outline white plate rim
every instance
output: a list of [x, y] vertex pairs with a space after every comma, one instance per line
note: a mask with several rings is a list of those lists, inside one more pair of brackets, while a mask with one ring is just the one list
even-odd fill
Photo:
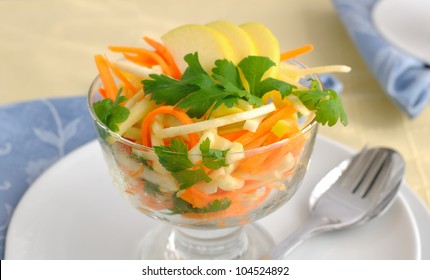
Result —
[[[420, 220], [429, 215], [426, 212], [424, 215], [425, 208], [416, 196], [411, 191], [406, 188], [402, 188], [400, 193], [404, 201], [408, 206], [412, 201], [414, 205], [415, 204], [419, 203], [412, 208], [411, 209], [411, 214], [414, 218], [418, 214], [414, 212], [419, 212]], [[15, 217], [20, 210], [20, 205], [30, 196], [34, 188], [30, 187], [28, 191], [25, 193], [17, 207], [12, 217], [8, 232], [6, 238], [5, 255], [5, 259], [8, 259], [9, 253], [8, 255], [10, 245], [8, 237], [14, 226]], [[342, 144], [332, 140], [324, 137], [318, 136], [319, 141], [324, 141], [339, 148], [352, 153], [353, 151], [352, 149]], [[428, 258], [430, 253], [430, 248], [428, 244], [422, 241], [423, 245], [422, 250], [426, 250], [422, 254], [421, 258]], [[430, 224], [426, 225], [421, 225], [418, 232], [420, 233], [424, 231], [426, 233], [430, 231]], [[67, 162], [68, 158], [73, 156], [73, 151], [57, 163], [59, 165], [64, 164], [64, 162]], [[80, 147], [84, 150], [86, 146], [90, 145], [94, 145], [95, 141], [92, 141]], [[37, 184], [41, 178], [39, 178], [32, 186]], [[403, 194], [406, 193], [406, 196]], [[428, 220], [430, 221], [430, 217]]]

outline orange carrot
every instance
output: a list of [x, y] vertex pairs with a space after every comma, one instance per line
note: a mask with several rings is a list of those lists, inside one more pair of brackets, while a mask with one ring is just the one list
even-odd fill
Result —
[[298, 56], [309, 52], [313, 50], [313, 45], [309, 44], [289, 51], [287, 51], [281, 54], [280, 59], [282, 61], [284, 61]]
[[[148, 114], [143, 121], [141, 129], [142, 133], [142, 145], [147, 146], [151, 146], [150, 133], [150, 128], [153, 121], [154, 117], [160, 114], [167, 114], [172, 115], [184, 124], [189, 124], [193, 123], [192, 119], [182, 110], [173, 106], [162, 106], [155, 109]], [[188, 134], [191, 147], [197, 144], [199, 140], [199, 137], [197, 133]]]
[[107, 98], [106, 92], [104, 88], [99, 88], [99, 92], [102, 96], [103, 98]]
[[[269, 157], [271, 153], [275, 153], [278, 152], [278, 148], [273, 150], [270, 150], [262, 152], [258, 154], [253, 155], [241, 161], [237, 169], [244, 171], [249, 172], [256, 172], [261, 171], [261, 167], [263, 162]], [[249, 144], [243, 147], [246, 150], [257, 148], [263, 146], [265, 146], [278, 141], [279, 139], [274, 134], [269, 131], [269, 132], [260, 137], [253, 141]]]
[[296, 109], [292, 106], [288, 105], [276, 111], [268, 117], [262, 121], [256, 131], [257, 132], [248, 132], [239, 137], [240, 138], [235, 139], [235, 142], [239, 142], [245, 146], [258, 138], [264, 134], [271, 130], [271, 128], [275, 125], [277, 121], [290, 115], [296, 112]]
[[249, 150], [257, 148], [263, 146], [266, 141], [266, 140], [269, 135], [268, 133], [267, 133], [257, 138], [253, 141], [244, 146], [244, 150]]
[[117, 96], [118, 89], [113, 76], [111, 72], [110, 71], [108, 63], [102, 55], [95, 55], [95, 62], [99, 72], [100, 77], [102, 81], [106, 94], [106, 96], [114, 101], [116, 98], [116, 94]]
[[267, 134], [266, 140], [264, 141], [263, 146], [265, 146], [275, 143], [279, 141], [284, 138], [280, 138], [270, 131]]
[[106, 58], [106, 60], [109, 66], [112, 70], [112, 71], [124, 85], [127, 88], [131, 91], [133, 95], [139, 90], [139, 89], [134, 86], [122, 73], [116, 65], [112, 63]]
[[206, 219], [225, 218], [234, 216], [238, 217], [245, 214], [261, 204], [267, 197], [270, 193], [271, 189], [267, 188], [264, 194], [253, 199], [252, 196], [256, 196], [256, 192], [259, 188], [246, 192], [239, 190], [227, 192], [225, 191], [218, 191], [217, 193], [208, 195], [194, 187], [189, 187], [179, 196], [184, 200], [190, 203], [194, 207], [203, 208], [214, 202], [216, 199], [219, 200], [227, 199], [232, 202], [227, 209], [215, 212], [205, 213], [201, 214], [197, 213], [188, 213], [184, 215], [189, 218]]
[[196, 208], [203, 208], [212, 203], [216, 200], [222, 200], [226, 198], [230, 200], [234, 200], [234, 197], [237, 193], [233, 191], [231, 192], [219, 191], [213, 194], [207, 194], [202, 191], [196, 187], [192, 186], [188, 188], [181, 192], [180, 197], [182, 199], [186, 201]]
[[155, 49], [156, 53], [160, 55], [166, 62], [169, 66], [171, 71], [171, 75], [173, 78], [178, 79], [181, 77], [181, 73], [173, 57], [173, 56], [167, 48], [162, 44], [150, 38], [145, 36], [144, 39], [147, 43]]
[[[299, 156], [301, 149], [303, 146], [303, 141], [295, 141], [300, 138], [297, 138], [292, 141], [287, 143], [281, 147], [282, 148], [276, 150], [276, 152], [272, 152], [265, 160], [263, 164], [268, 168], [266, 169], [276, 168], [282, 160], [286, 157], [288, 153], [292, 154], [295, 159]], [[302, 138], [301, 136], [298, 137]]]
[[143, 48], [136, 47], [118, 46], [110, 46], [108, 47], [111, 51], [116, 52], [129, 53], [137, 55], [138, 57], [142, 57], [145, 60], [149, 59], [148, 58], [152, 59], [156, 61], [158, 65], [160, 65], [162, 69], [164, 74], [171, 76], [171, 71], [165, 60], [158, 54], [155, 52], [147, 50]]
[[222, 134], [220, 136], [232, 142], [236, 139], [241, 136], [247, 132], [247, 130], [242, 130], [238, 131], [224, 134]]
[[151, 67], [158, 64], [157, 63], [154, 59], [153, 59], [150, 57], [144, 57], [137, 55], [132, 55], [125, 53], [123, 53], [123, 55], [126, 59], [139, 65], [141, 65], [147, 67]]

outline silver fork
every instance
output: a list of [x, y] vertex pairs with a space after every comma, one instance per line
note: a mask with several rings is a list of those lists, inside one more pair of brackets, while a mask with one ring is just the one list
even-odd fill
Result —
[[311, 210], [307, 222], [279, 244], [264, 258], [273, 259], [282, 259], [298, 245], [309, 237], [321, 232], [341, 229], [355, 225], [361, 224], [377, 216], [386, 210], [395, 196], [401, 184], [404, 173], [404, 162], [400, 155], [392, 149], [384, 148], [376, 148], [370, 149], [364, 148], [360, 153], [351, 159], [343, 162], [324, 177], [317, 185], [312, 193], [310, 202]]

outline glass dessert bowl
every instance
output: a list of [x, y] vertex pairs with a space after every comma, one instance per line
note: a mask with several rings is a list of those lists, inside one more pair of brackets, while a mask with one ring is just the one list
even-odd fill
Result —
[[[274, 244], [265, 230], [250, 224], [278, 209], [292, 197], [298, 188], [306, 172], [313, 147], [317, 130], [317, 123], [313, 114], [300, 118], [300, 128], [287, 138], [269, 145], [263, 146], [255, 144], [256, 148], [244, 150], [235, 148], [234, 144], [210, 131], [200, 136], [199, 150], [188, 150], [184, 141], [172, 139], [176, 150], [147, 147], [133, 142], [112, 131], [98, 119], [93, 109], [93, 104], [103, 98], [100, 94], [101, 81], [98, 77], [93, 83], [89, 92], [89, 105], [98, 133], [98, 137], [113, 183], [124, 197], [138, 210], [151, 218], [162, 221], [165, 225], [146, 234], [141, 247], [141, 259], [254, 259], [260, 257]], [[204, 148], [204, 142], [216, 142], [227, 149]], [[187, 176], [202, 176], [195, 185], [187, 182]], [[172, 174], [176, 167], [178, 172]]]
[[151, 50], [144, 47], [110, 46], [108, 50], [121, 53], [123, 58], [113, 62], [101, 54], [94, 56], [99, 73], [89, 91], [89, 108], [97, 129], [99, 141], [114, 184], [125, 198], [137, 209], [149, 217], [162, 222], [159, 228], [148, 230], [139, 246], [142, 259], [259, 259], [274, 245], [267, 229], [260, 228], [254, 222], [270, 214], [289, 200], [297, 190], [306, 172], [314, 144], [318, 123], [333, 125], [339, 120], [346, 126], [347, 120], [340, 100], [333, 90], [324, 90], [315, 74], [334, 70], [349, 71], [346, 67], [334, 66], [310, 68], [290, 59], [313, 49], [308, 46], [281, 53], [276, 39], [269, 29], [260, 23], [253, 22], [238, 26], [228, 22], [213, 22], [206, 25], [190, 24], [173, 29], [161, 37], [163, 44], [144, 36]]

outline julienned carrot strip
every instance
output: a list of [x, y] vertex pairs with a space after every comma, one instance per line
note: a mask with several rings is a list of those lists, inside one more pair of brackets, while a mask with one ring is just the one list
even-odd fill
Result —
[[157, 63], [154, 59], [153, 59], [149, 57], [144, 57], [136, 55], [132, 55], [125, 53], [123, 53], [123, 55], [126, 59], [139, 65], [147, 67], [151, 67], [158, 64]]
[[264, 140], [263, 146], [266, 146], [277, 142], [284, 138], [280, 138], [275, 135], [275, 134], [270, 131], [267, 136], [265, 142]]
[[[224, 192], [223, 194], [207, 195], [205, 196], [211, 196], [211, 199], [205, 201], [211, 203], [216, 199], [221, 200], [225, 198], [231, 201], [231, 205], [227, 209], [215, 212], [205, 213], [200, 214], [198, 213], [188, 213], [183, 215], [189, 218], [202, 219], [226, 218], [234, 216], [237, 217], [245, 214], [256, 207], [260, 205], [267, 197], [270, 194], [271, 190], [270, 188], [266, 188], [265, 193], [258, 196], [257, 191], [260, 189], [255, 189], [250, 192], [239, 192], [235, 191], [229, 192]], [[209, 204], [206, 204], [200, 208], [207, 206]], [[181, 198], [185, 200], [183, 196], [181, 194]], [[253, 201], [252, 196], [256, 196]]]
[[276, 111], [260, 123], [260, 124], [256, 132], [248, 132], [244, 134], [235, 140], [235, 142], [238, 142], [245, 146], [261, 136], [271, 130], [271, 128], [275, 125], [277, 121], [290, 115], [297, 111], [296, 110], [293, 106], [288, 105]]
[[178, 79], [181, 77], [181, 73], [173, 57], [173, 56], [167, 48], [162, 44], [150, 38], [145, 36], [144, 39], [147, 43], [155, 49], [156, 53], [160, 55], [166, 62], [169, 66], [171, 70], [171, 74], [173, 78]]
[[248, 132], [246, 131], [248, 130], [242, 130], [238, 131], [224, 134], [220, 134], [220, 136], [232, 142], [238, 138], [239, 137]]
[[122, 73], [115, 64], [111, 63], [107, 58], [106, 60], [107, 62], [112, 71], [117, 77], [124, 85], [126, 87], [131, 91], [133, 95], [138, 91], [140, 90], [134, 86]]
[[248, 144], [244, 146], [244, 150], [248, 150], [257, 148], [263, 146], [266, 141], [266, 140], [269, 135], [270, 134], [266, 134], [268, 133], [264, 134]]
[[[285, 143], [282, 147], [274, 148], [252, 156], [242, 160], [238, 167], [239, 170], [246, 172], [252, 173], [261, 172], [261, 165], [268, 169], [268, 165], [266, 165], [266, 161], [270, 158], [276, 158], [280, 161], [286, 152], [283, 152], [287, 146], [287, 151], [288, 153], [288, 147], [290, 147], [292, 143]], [[268, 131], [267, 133], [253, 141], [250, 144], [243, 146], [246, 151], [255, 147], [266, 146], [273, 144], [279, 141], [287, 138], [298, 131], [298, 128], [295, 124], [293, 127], [289, 128], [283, 136], [279, 137], [272, 132], [273, 131]], [[282, 119], [294, 119], [293, 114]], [[295, 141], [294, 139], [291, 141]], [[263, 139], [263, 141], [260, 140]]]
[[99, 88], [99, 93], [104, 97], [102, 98], [106, 98], [107, 97], [106, 92], [104, 88]]
[[[277, 153], [280, 149], [274, 149], [265, 151], [255, 155], [249, 157], [241, 161], [237, 169], [251, 173], [256, 172], [260, 172], [263, 162], [273, 153]], [[279, 141], [279, 138], [269, 131], [269, 132], [260, 137], [244, 147], [246, 150], [259, 147], [268, 145]]]
[[237, 193], [233, 191], [231, 192], [220, 191], [216, 193], [212, 194], [207, 194], [200, 190], [196, 187], [192, 186], [188, 188], [181, 192], [180, 197], [182, 199], [186, 201], [196, 208], [203, 208], [212, 203], [216, 200], [222, 200], [226, 198], [230, 200], [234, 200], [234, 198]]
[[263, 167], [265, 171], [266, 169], [262, 164], [267, 157], [268, 157], [268, 153], [267, 152], [265, 153], [261, 153], [242, 160], [237, 168], [237, 170], [249, 173], [257, 173], [262, 171], [262, 167]]
[[[186, 124], [192, 124], [193, 122], [191, 118], [182, 110], [173, 106], [161, 106], [150, 112], [145, 118], [142, 124], [141, 130], [142, 132], [142, 145], [147, 146], [151, 146], [150, 134], [150, 130], [154, 117], [160, 114], [167, 114], [172, 115], [178, 119], [181, 123]], [[199, 137], [197, 133], [188, 134], [189, 138], [191, 148], [199, 142]]]
[[269, 157], [263, 163], [267, 168], [269, 171], [272, 167], [274, 168], [286, 157], [288, 153], [292, 153], [291, 154], [294, 158], [298, 158], [303, 148], [304, 144], [305, 135], [300, 135], [293, 139], [289, 142], [284, 145], [281, 149], [275, 153], [271, 153]]
[[116, 52], [129, 53], [139, 55], [137, 56], [142, 57], [145, 59], [150, 58], [154, 59], [157, 63], [157, 64], [161, 66], [163, 73], [169, 76], [171, 76], [171, 71], [165, 60], [158, 54], [152, 51], [147, 50], [143, 48], [136, 47], [118, 46], [110, 46], [108, 47], [111, 51]]
[[100, 77], [102, 81], [106, 94], [107, 97], [115, 101], [118, 90], [118, 89], [112, 74], [110, 71], [108, 63], [102, 55], [95, 55], [95, 62], [99, 72]]
[[309, 44], [298, 48], [291, 50], [285, 52], [281, 54], [280, 59], [282, 61], [284, 61], [298, 56], [309, 52], [313, 50], [313, 45]]

